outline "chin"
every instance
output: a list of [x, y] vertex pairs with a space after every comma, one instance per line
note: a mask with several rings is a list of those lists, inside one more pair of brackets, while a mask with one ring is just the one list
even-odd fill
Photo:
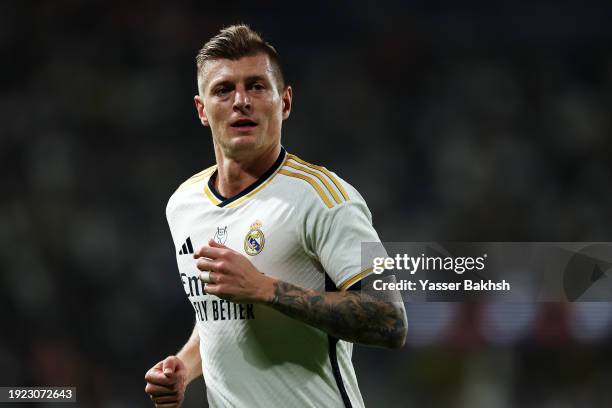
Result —
[[254, 148], [260, 144], [260, 139], [252, 135], [242, 135], [244, 136], [235, 137], [231, 139], [230, 145], [234, 148], [239, 149], [250, 148]]
[[227, 157], [235, 156], [239, 153], [241, 155], [246, 152], [252, 152], [256, 150], [261, 144], [259, 139], [253, 135], [242, 135], [233, 137], [221, 145]]

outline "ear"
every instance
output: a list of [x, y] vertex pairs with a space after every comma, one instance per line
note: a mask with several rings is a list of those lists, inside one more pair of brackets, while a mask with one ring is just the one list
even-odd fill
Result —
[[282, 116], [283, 120], [287, 119], [289, 117], [292, 105], [292, 90], [291, 86], [287, 86], [284, 90], [282, 94]]
[[200, 95], [195, 95], [194, 98], [195, 105], [198, 115], [199, 118], [203, 126], [207, 127], [210, 125], [209, 124], [205, 109], [204, 104]]

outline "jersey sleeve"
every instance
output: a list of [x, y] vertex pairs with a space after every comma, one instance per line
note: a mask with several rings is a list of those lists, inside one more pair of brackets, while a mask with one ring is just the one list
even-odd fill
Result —
[[[348, 289], [363, 278], [371, 273], [372, 258], [379, 256], [385, 257], [386, 253], [372, 224], [371, 214], [366, 204], [355, 190], [357, 197], [330, 209], [326, 208], [319, 210], [311, 232], [311, 247], [327, 275], [333, 282], [337, 289], [343, 290]], [[376, 243], [380, 245], [368, 245], [366, 249], [368, 253], [362, 254], [362, 243]]]

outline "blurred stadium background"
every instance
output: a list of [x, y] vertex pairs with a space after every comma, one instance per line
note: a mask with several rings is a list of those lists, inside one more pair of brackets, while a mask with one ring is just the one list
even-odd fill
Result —
[[[223, 25], [246, 21], [278, 48], [295, 93], [294, 111], [284, 127], [283, 142], [289, 151], [336, 171], [360, 190], [370, 205], [379, 234], [384, 241], [470, 240], [479, 241], [612, 241], [612, 138], [612, 2], [502, 1], [492, 2], [385, 2], [347, 1], [290, 5], [272, 1], [212, 4], [204, 2], [39, 1], [3, 2], [0, 6], [0, 45], [3, 57], [0, 102], [0, 168], [3, 176], [0, 203], [0, 385], [77, 385], [80, 407], [149, 407], [142, 376], [153, 363], [177, 350], [190, 333], [194, 317], [178, 278], [165, 212], [166, 200], [180, 182], [214, 161], [209, 134], [197, 121], [191, 97], [196, 93], [194, 56], [198, 48]], [[612, 307], [610, 303], [548, 304], [434, 304], [408, 304], [409, 344], [398, 352], [356, 346], [354, 360], [366, 404], [371, 407], [612, 407]], [[203, 383], [191, 385], [186, 406], [203, 406]]]

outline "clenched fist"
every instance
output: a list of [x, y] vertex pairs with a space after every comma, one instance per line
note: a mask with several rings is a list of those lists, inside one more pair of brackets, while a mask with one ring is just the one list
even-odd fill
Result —
[[155, 408], [179, 408], [183, 403], [186, 384], [187, 371], [183, 362], [177, 356], [169, 356], [148, 370], [145, 376], [146, 385], [145, 390], [155, 404]]
[[242, 303], [264, 303], [271, 300], [274, 295], [274, 279], [263, 274], [243, 255], [211, 239], [208, 244], [198, 249], [193, 256], [196, 260], [196, 266], [201, 272], [198, 277], [206, 284], [205, 292], [233, 302]]

